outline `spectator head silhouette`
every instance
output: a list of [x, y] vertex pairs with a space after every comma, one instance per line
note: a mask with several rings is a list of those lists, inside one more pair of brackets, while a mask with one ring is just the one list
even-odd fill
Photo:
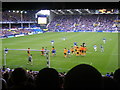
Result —
[[79, 65], [78, 65], [74, 67], [69, 71], [68, 72], [65, 77], [64, 85], [64, 89], [67, 90], [73, 90], [77, 89], [82, 90], [89, 90], [93, 89], [91, 90], [96, 89], [96, 90], [100, 89], [98, 90], [102, 89], [102, 78], [101, 74], [97, 69], [90, 65], [85, 64], [81, 64]]
[[120, 86], [120, 68], [119, 68], [117, 69], [116, 69], [114, 73], [113, 78], [115, 81], [115, 82], [119, 83]]
[[54, 69], [52, 68], [44, 68], [40, 70], [37, 76], [35, 81], [37, 89], [38, 88], [43, 88], [41, 89], [45, 88], [44, 89], [59, 90], [60, 89], [59, 76], [58, 72]]
[[27, 73], [25, 69], [21, 68], [14, 68], [16, 69], [12, 72], [11, 76], [11, 80], [14, 82], [12, 83], [18, 83], [25, 82], [27, 79]]
[[111, 89], [113, 89], [114, 90], [116, 87], [114, 80], [110, 77], [106, 76], [104, 76], [103, 79], [104, 90]]

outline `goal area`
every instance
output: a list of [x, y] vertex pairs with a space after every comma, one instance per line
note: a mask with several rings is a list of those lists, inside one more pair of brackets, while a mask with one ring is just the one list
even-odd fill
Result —
[[[29, 56], [27, 52], [29, 50], [27, 49], [12, 49], [4, 48], [4, 59], [3, 64], [4, 66], [17, 67], [29, 68], [40, 69], [46, 67], [50, 68], [50, 51], [48, 50], [40, 50], [30, 49], [30, 54], [32, 54], [32, 65], [28, 64], [28, 60]], [[44, 52], [44, 53], [42, 56], [41, 53]]]

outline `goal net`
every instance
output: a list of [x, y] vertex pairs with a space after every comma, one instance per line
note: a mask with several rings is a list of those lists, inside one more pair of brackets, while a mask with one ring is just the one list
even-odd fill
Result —
[[[3, 61], [4, 65], [5, 66], [12, 67], [16, 68], [14, 67], [23, 67], [29, 69], [33, 69], [38, 70], [42, 68], [46, 67], [50, 68], [50, 57], [49, 50], [38, 50], [34, 50], [30, 49], [30, 54], [32, 54], [32, 65], [28, 64], [29, 59], [28, 61], [29, 56], [27, 52], [29, 50], [27, 49], [4, 49], [4, 63]], [[41, 56], [42, 51], [43, 51], [44, 54], [42, 55]]]

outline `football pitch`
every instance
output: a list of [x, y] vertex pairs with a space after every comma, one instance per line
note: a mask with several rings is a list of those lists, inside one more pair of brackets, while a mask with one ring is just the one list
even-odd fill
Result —
[[[2, 51], [4, 48], [13, 49], [25, 49], [29, 48], [37, 50], [41, 50], [42, 47], [47, 47], [47, 49], [51, 51], [51, 48], [52, 50], [51, 40], [54, 40], [54, 46], [56, 50], [56, 56], [52, 56], [51, 52], [50, 53], [50, 67], [54, 68], [59, 72], [66, 72], [75, 66], [79, 64], [89, 64], [93, 66], [99, 70], [102, 74], [106, 74], [108, 72], [114, 72], [118, 67], [118, 33], [96, 32], [49, 32], [45, 33], [42, 33], [33, 35], [10, 38], [7, 38], [2, 40]], [[32, 66], [27, 64], [28, 60], [28, 56], [26, 51], [22, 51], [14, 50], [16, 51], [10, 50], [9, 50], [7, 55], [6, 56], [6, 67], [14, 68], [19, 67], [21, 67], [38, 71], [43, 68], [46, 67], [46, 58], [45, 56], [41, 56], [41, 52], [39, 51], [31, 51], [31, 53], [33, 56], [33, 64]], [[71, 57], [69, 58], [64, 58], [64, 54], [63, 52], [64, 48], [70, 49], [72, 45], [73, 46], [74, 46], [74, 42], [78, 42], [77, 43], [79, 47], [83, 42], [86, 43], [87, 49], [88, 49], [86, 55], [87, 56], [81, 56], [71, 55]], [[95, 52], [93, 48], [94, 44], [98, 45], [97, 46], [97, 52]], [[102, 44], [104, 48], [104, 52], [101, 52], [100, 45]], [[104, 44], [102, 39], [105, 38], [106, 38], [106, 43]], [[3, 62], [2, 62], [4, 65], [4, 54], [2, 54], [3, 58], [2, 59]], [[66, 38], [66, 40], [63, 40], [63, 38]]]

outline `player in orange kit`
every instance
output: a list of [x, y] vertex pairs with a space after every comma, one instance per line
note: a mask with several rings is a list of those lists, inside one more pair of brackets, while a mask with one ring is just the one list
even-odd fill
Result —
[[28, 55], [29, 57], [30, 55], [30, 49], [29, 47], [27, 51]]
[[81, 56], [82, 52], [83, 46], [81, 44], [79, 49], [80, 53]]
[[85, 45], [83, 48], [83, 56], [87, 55], [86, 54], [86, 51], [87, 49]]
[[76, 50], [76, 56], [79, 56], [80, 54], [79, 47], [76, 48], [77, 52]]
[[67, 49], [65, 47], [64, 52], [64, 56], [66, 59], [67, 55]]
[[71, 55], [75, 54], [74, 53], [74, 49], [72, 45], [70, 51], [71, 51]]
[[77, 44], [75, 47], [74, 45], [74, 50], [75, 50], [74, 52], [76, 55], [77, 51], [77, 46], [78, 48]]
[[44, 48], [43, 46], [41, 50], [43, 51], [41, 51], [41, 55], [44, 55]]

